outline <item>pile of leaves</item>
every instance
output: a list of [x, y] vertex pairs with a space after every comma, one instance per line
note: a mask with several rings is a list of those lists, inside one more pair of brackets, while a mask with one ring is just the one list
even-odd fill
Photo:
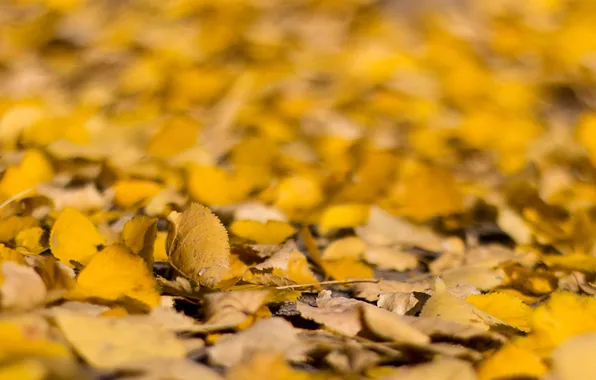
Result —
[[596, 363], [591, 357], [596, 348], [596, 4], [591, 0], [389, 1], [369, 0], [3, 0], [0, 11], [0, 379], [292, 380], [311, 379], [593, 379]]

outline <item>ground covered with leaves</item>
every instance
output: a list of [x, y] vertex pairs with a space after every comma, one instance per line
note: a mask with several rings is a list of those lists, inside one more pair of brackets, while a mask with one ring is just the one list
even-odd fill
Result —
[[290, 380], [315, 379], [525, 379], [574, 380], [593, 379], [596, 372], [596, 42], [596, 2], [591, 0], [389, 1], [361, 0], [96, 0], [4, 0], [0, 12], [0, 379]]

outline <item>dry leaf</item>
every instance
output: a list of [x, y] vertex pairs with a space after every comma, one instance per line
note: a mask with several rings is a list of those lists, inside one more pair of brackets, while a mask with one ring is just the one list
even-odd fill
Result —
[[205, 296], [207, 320], [205, 324], [227, 326], [224, 328], [230, 328], [235, 327], [242, 323], [249, 316], [254, 314], [264, 303], [269, 292], [265, 290], [256, 290], [254, 291], [235, 291], [216, 293], [212, 293]]
[[173, 212], [169, 217], [172, 227], [168, 235], [167, 248], [170, 263], [182, 274], [202, 285], [211, 286], [218, 282], [229, 269], [230, 262], [230, 251], [227, 232], [216, 216], [208, 208], [194, 202], [181, 214]]
[[429, 279], [423, 281], [411, 282], [399, 281], [381, 280], [378, 282], [370, 282], [356, 283], [352, 285], [356, 297], [364, 299], [368, 301], [377, 301], [382, 294], [387, 293], [399, 292], [403, 293], [420, 292], [430, 292], [433, 286], [433, 280], [429, 278]]
[[234, 335], [229, 336], [225, 336], [219, 339], [214, 346], [209, 349], [209, 357], [211, 362], [227, 367], [231, 367], [237, 365], [244, 360], [258, 352], [278, 353], [283, 354], [287, 359], [296, 360], [303, 358], [303, 349], [298, 338], [297, 333], [290, 323], [280, 318], [274, 317], [258, 321], [253, 326]]
[[542, 360], [539, 355], [527, 349], [516, 344], [514, 341], [506, 344], [499, 350], [480, 365], [478, 369], [478, 374], [479, 380], [486, 380], [511, 377], [540, 377], [546, 374], [548, 370], [546, 365]]
[[229, 227], [230, 231], [237, 236], [253, 241], [258, 244], [280, 244], [296, 233], [296, 231], [289, 223], [281, 221], [270, 220], [263, 222], [252, 220], [235, 220]]
[[471, 364], [465, 361], [454, 359], [436, 359], [428, 363], [411, 366], [403, 366], [394, 370], [390, 373], [379, 378], [383, 380], [416, 380], [420, 379], [439, 380], [448, 380], [457, 378], [463, 380], [473, 380], [477, 379], [476, 374]]
[[418, 304], [418, 300], [416, 298], [413, 293], [397, 292], [381, 293], [376, 305], [379, 307], [388, 310], [399, 315], [404, 315]]
[[130, 378], [137, 380], [193, 380], [197, 379], [208, 380], [223, 380], [224, 378], [214, 371], [206, 366], [187, 359], [153, 358], [146, 360], [137, 362], [133, 362], [129, 364], [124, 364], [122, 367], [140, 374]]
[[437, 279], [433, 295], [427, 301], [423, 307], [420, 316], [423, 317], [435, 317], [446, 320], [487, 330], [490, 326], [499, 325], [505, 325], [505, 323], [497, 318], [477, 308], [473, 305], [451, 294], [445, 285], [441, 280]]
[[360, 307], [364, 325], [375, 335], [383, 339], [408, 345], [422, 345], [430, 343], [430, 338], [425, 334], [410, 325], [400, 316], [383, 309], [364, 303]]
[[591, 354], [596, 347], [596, 333], [586, 333], [570, 338], [554, 350], [551, 356], [551, 360], [553, 371], [557, 378], [563, 380], [587, 380], [592, 378], [596, 370], [596, 365]]
[[322, 291], [317, 298], [317, 308], [301, 302], [297, 302], [297, 310], [304, 318], [312, 320], [322, 325], [331, 330], [347, 336], [354, 336], [358, 334], [362, 328], [359, 308], [364, 302], [342, 297], [331, 297], [330, 291]]
[[2, 310], [17, 311], [25, 311], [41, 305], [46, 300], [47, 294], [46, 286], [40, 276], [32, 268], [12, 262], [7, 261], [1, 263], [0, 282], [0, 305]]
[[77, 351], [88, 363], [97, 368], [110, 369], [129, 367], [132, 363], [144, 360], [163, 358], [182, 358], [186, 353], [184, 346], [174, 335], [158, 326], [149, 319], [145, 320], [133, 317], [95, 317], [64, 310], [55, 310], [53, 314], [56, 323], [68, 341], [74, 346]]

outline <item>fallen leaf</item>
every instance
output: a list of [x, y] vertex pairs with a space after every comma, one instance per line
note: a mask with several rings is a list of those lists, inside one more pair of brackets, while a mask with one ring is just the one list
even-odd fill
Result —
[[115, 301], [123, 297], [130, 297], [151, 306], [158, 306], [160, 298], [155, 279], [142, 258], [131, 253], [126, 247], [119, 245], [113, 245], [97, 253], [89, 263], [77, 277], [77, 282], [74, 288], [68, 295], [69, 299], [82, 300], [92, 298], [98, 298], [111, 301]]
[[430, 292], [433, 286], [433, 280], [429, 278], [429, 279], [421, 281], [411, 282], [401, 281], [381, 280], [377, 282], [371, 282], [356, 283], [352, 285], [356, 297], [364, 299], [368, 301], [377, 301], [382, 294], [387, 293], [399, 292], [403, 293], [420, 292]]
[[596, 365], [590, 353], [596, 348], [596, 333], [586, 333], [572, 337], [565, 341], [553, 351], [550, 357], [554, 374], [561, 380], [587, 380], [591, 378], [596, 370]]
[[462, 324], [466, 324], [480, 329], [484, 329], [488, 330], [490, 326], [498, 325], [500, 324], [505, 325], [505, 323], [497, 318], [477, 308], [473, 305], [451, 294], [445, 285], [441, 280], [437, 280], [433, 294], [425, 303], [420, 314], [421, 317], [434, 317]]
[[332, 297], [329, 291], [322, 291], [317, 298], [317, 307], [313, 307], [305, 303], [297, 302], [297, 311], [305, 318], [320, 324], [331, 330], [347, 336], [354, 336], [358, 334], [362, 328], [359, 306], [364, 303], [361, 301], [340, 297]]
[[418, 300], [416, 298], [413, 293], [397, 292], [389, 292], [380, 294], [377, 304], [378, 307], [388, 310], [399, 315], [404, 315], [410, 310], [418, 304]]
[[41, 278], [32, 268], [9, 261], [1, 263], [0, 282], [0, 305], [2, 310], [15, 311], [24, 311], [32, 309], [43, 304], [46, 299], [47, 293], [46, 286]]
[[160, 328], [149, 320], [145, 322], [136, 317], [92, 317], [87, 315], [64, 310], [56, 310], [53, 314], [54, 319], [67, 340], [72, 344], [80, 355], [92, 366], [103, 369], [113, 369], [122, 368], [138, 361], [163, 358], [183, 358], [186, 353], [184, 346], [174, 334]]
[[345, 259], [331, 260], [322, 260], [323, 268], [329, 276], [337, 280], [343, 280], [351, 278], [374, 278], [374, 273], [372, 268], [366, 264], [360, 261], [349, 258], [343, 258]]
[[134, 217], [125, 224], [121, 234], [121, 238], [128, 249], [133, 253], [140, 256], [145, 262], [149, 270], [152, 271], [154, 259], [154, 247], [157, 234], [157, 219], [141, 215]]
[[478, 371], [479, 380], [487, 380], [511, 377], [541, 377], [547, 373], [548, 368], [539, 355], [525, 348], [519, 346], [514, 342], [506, 344], [502, 347], [479, 366]]
[[136, 374], [133, 378], [137, 380], [193, 380], [197, 379], [208, 380], [223, 380], [224, 378], [216, 372], [204, 365], [200, 364], [188, 359], [153, 358], [122, 365], [124, 369], [128, 369]]
[[331, 261], [335, 260], [346, 259], [358, 260], [362, 259], [367, 245], [358, 237], [351, 236], [332, 241], [325, 249], [322, 254], [322, 259]]
[[253, 291], [233, 291], [216, 293], [212, 293], [205, 296], [206, 308], [206, 313], [207, 319], [205, 324], [227, 326], [224, 328], [230, 328], [235, 327], [242, 323], [249, 316], [254, 314], [264, 303], [269, 292], [265, 290], [255, 290]]
[[50, 247], [54, 256], [68, 265], [73, 261], [86, 265], [97, 252], [99, 246], [105, 244], [104, 238], [100, 235], [95, 227], [88, 218], [75, 209], [68, 206], [61, 212], [52, 228], [50, 236]]
[[364, 224], [367, 219], [369, 210], [369, 206], [360, 204], [341, 204], [327, 207], [323, 212], [319, 221], [319, 226], [321, 233], [326, 234], [332, 229], [340, 228], [355, 227]]
[[360, 310], [362, 314], [362, 319], [365, 326], [376, 336], [383, 339], [407, 345], [422, 345], [430, 343], [430, 338], [425, 334], [410, 325], [400, 316], [384, 309], [364, 303], [360, 305]]
[[252, 220], [235, 220], [229, 227], [230, 231], [237, 236], [256, 242], [258, 244], [280, 244], [296, 233], [296, 231], [289, 223], [281, 221], [270, 220], [263, 222]]
[[168, 235], [167, 248], [170, 263], [182, 274], [202, 285], [211, 286], [221, 279], [229, 268], [230, 250], [227, 233], [217, 217], [207, 208], [194, 202], [181, 214], [173, 212], [169, 217], [172, 227]]
[[399, 245], [417, 247], [430, 251], [442, 251], [444, 248], [441, 238], [427, 227], [417, 225], [407, 221], [403, 218], [398, 218], [391, 215], [381, 208], [376, 206], [371, 208], [369, 216], [364, 226], [355, 228], [358, 236], [368, 243], [377, 246]]
[[364, 257], [365, 261], [376, 266], [377, 268], [398, 271], [406, 271], [415, 268], [418, 264], [418, 257], [414, 254], [390, 247], [371, 246], [366, 249]]
[[467, 296], [465, 300], [469, 303], [482, 310], [516, 328], [522, 331], [526, 332], [530, 331], [530, 318], [532, 313], [532, 309], [523, 303], [520, 299], [513, 296], [497, 292]]
[[277, 353], [261, 352], [257, 352], [245, 361], [231, 368], [228, 372], [226, 378], [229, 380], [252, 380], [261, 378], [265, 378], [273, 380], [305, 380], [313, 378], [308, 372], [300, 371], [292, 368], [285, 360], [284, 355]]
[[209, 349], [208, 353], [210, 361], [215, 364], [227, 367], [232, 367], [237, 365], [258, 352], [279, 353], [289, 360], [298, 360], [303, 358], [303, 348], [301, 345], [296, 331], [290, 323], [281, 318], [275, 317], [258, 321], [252, 326], [236, 334], [229, 336], [225, 336], [219, 339], [214, 346]]
[[444, 380], [448, 380], [456, 378], [463, 380], [477, 380], [476, 374], [471, 364], [462, 360], [446, 358], [439, 358], [427, 363], [416, 365], [408, 365], [392, 370], [391, 373], [379, 377], [380, 380], [414, 380], [421, 379]]

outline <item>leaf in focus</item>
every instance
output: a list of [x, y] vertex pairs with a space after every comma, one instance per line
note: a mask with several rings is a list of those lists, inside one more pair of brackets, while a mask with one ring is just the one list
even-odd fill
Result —
[[264, 223], [256, 220], [236, 220], [230, 225], [229, 230], [235, 235], [255, 242], [259, 244], [280, 244], [296, 233], [296, 231], [289, 223], [280, 221], [270, 220]]
[[183, 358], [187, 352], [184, 346], [173, 333], [164, 330], [152, 323], [135, 317], [94, 317], [70, 311], [62, 310], [53, 312], [54, 320], [67, 339], [84, 359], [92, 365], [98, 368], [109, 369], [117, 369], [133, 362], [150, 359], [165, 358]]
[[149, 270], [152, 271], [154, 259], [154, 247], [157, 234], [157, 219], [141, 215], [137, 215], [125, 224], [121, 233], [121, 238], [127, 248], [133, 253], [140, 256], [145, 262]]
[[172, 212], [168, 218], [172, 225], [168, 234], [167, 249], [170, 263], [182, 274], [202, 285], [212, 286], [221, 279], [230, 267], [230, 250], [227, 232], [217, 217], [206, 207], [197, 203], [192, 203], [182, 214]]
[[160, 302], [160, 297], [155, 279], [142, 258], [132, 253], [125, 247], [121, 245], [112, 245], [97, 253], [78, 276], [76, 286], [68, 295], [69, 299], [83, 300], [91, 298], [98, 298], [111, 301], [115, 301], [123, 297], [129, 297], [142, 302], [152, 307], [157, 306]]
[[50, 247], [54, 256], [69, 266], [71, 259], [84, 265], [88, 263], [96, 253], [99, 246], [105, 244], [105, 240], [99, 233], [91, 221], [77, 210], [73, 208], [68, 207], [61, 212], [53, 225], [50, 236]]

